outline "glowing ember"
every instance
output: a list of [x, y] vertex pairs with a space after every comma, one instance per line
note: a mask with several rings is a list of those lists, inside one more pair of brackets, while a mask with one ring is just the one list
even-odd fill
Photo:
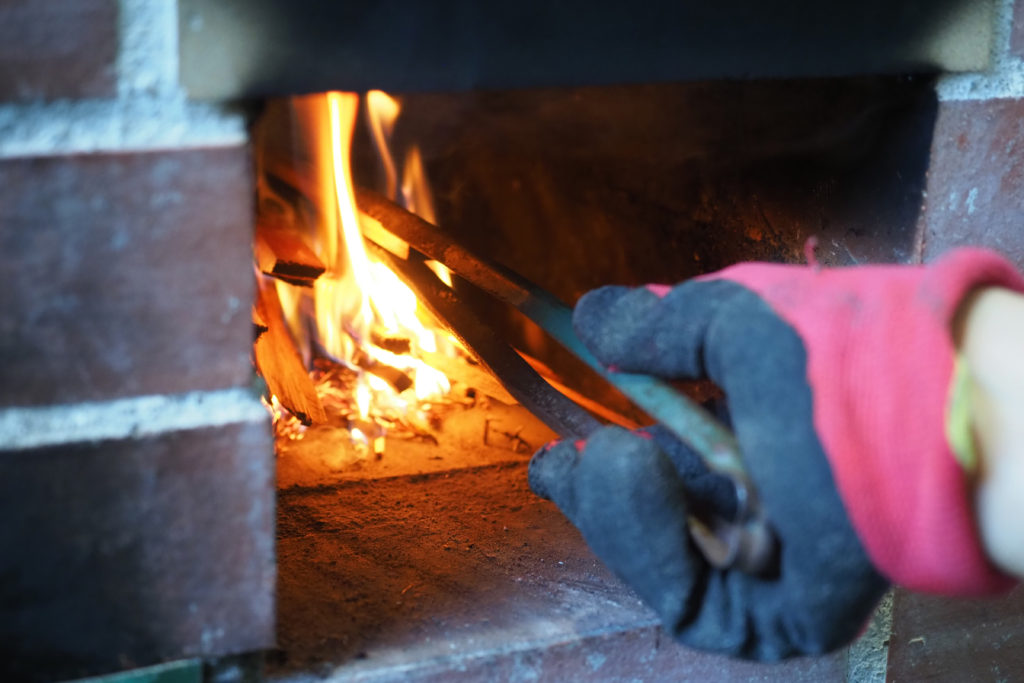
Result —
[[[451, 389], [448, 378], [422, 360], [424, 354], [455, 354], [458, 350], [448, 334], [431, 321], [410, 289], [386, 265], [372, 259], [363, 242], [360, 213], [355, 205], [350, 160], [351, 142], [360, 102], [356, 94], [335, 92], [295, 99], [296, 110], [318, 140], [311, 153], [315, 179], [307, 197], [317, 209], [310, 241], [326, 269], [309, 290], [279, 281], [275, 282], [288, 327], [297, 341], [318, 393], [329, 413], [342, 418], [358, 451], [382, 454], [385, 434], [431, 438], [431, 403], [442, 399]], [[387, 193], [395, 200], [401, 190], [401, 204], [434, 221], [433, 207], [421, 157], [415, 148], [406, 156], [400, 188], [395, 165], [389, 147], [392, 130], [400, 110], [398, 102], [381, 91], [371, 91], [366, 98], [371, 133], [386, 174]], [[301, 439], [302, 427], [284, 417], [286, 410], [273, 396], [269, 404], [280, 434]], [[438, 276], [450, 283], [450, 274], [441, 264], [433, 264]]]

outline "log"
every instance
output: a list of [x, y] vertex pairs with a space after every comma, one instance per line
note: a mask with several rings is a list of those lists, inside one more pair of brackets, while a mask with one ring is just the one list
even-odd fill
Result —
[[263, 321], [267, 330], [258, 336], [254, 345], [254, 351], [257, 369], [266, 382], [270, 391], [284, 407], [296, 416], [304, 424], [322, 423], [327, 421], [326, 412], [288, 331], [284, 320], [280, 302], [274, 284], [266, 278], [257, 277], [258, 285], [255, 317]]
[[288, 223], [284, 216], [261, 214], [257, 222], [254, 246], [256, 261], [261, 272], [297, 286], [310, 286], [325, 270], [324, 264], [307, 244], [299, 231]]

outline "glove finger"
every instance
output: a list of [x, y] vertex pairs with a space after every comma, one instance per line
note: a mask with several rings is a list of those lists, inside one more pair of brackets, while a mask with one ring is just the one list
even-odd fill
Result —
[[528, 468], [528, 482], [532, 491], [540, 497], [554, 502], [568, 515], [567, 509], [575, 510], [575, 497], [573, 472], [580, 455], [579, 451], [584, 443], [565, 440], [550, 443], [538, 450], [531, 459]]
[[605, 287], [586, 293], [576, 305], [573, 318], [574, 328], [580, 339], [602, 364], [624, 371], [645, 373], [663, 377], [696, 379], [706, 376], [703, 357], [704, 344], [710, 326], [723, 304], [742, 289], [735, 284], [723, 281], [689, 281], [668, 290], [666, 294], [656, 287], [631, 288], [616, 286]]
[[545, 453], [534, 469], [543, 480], [553, 500], [581, 532], [593, 552], [662, 616], [664, 608], [684, 602], [694, 582], [708, 567], [690, 543], [687, 527], [687, 506], [685, 489], [673, 466], [654, 441], [617, 427], [605, 427], [594, 433], [580, 452], [571, 444], [559, 444]]

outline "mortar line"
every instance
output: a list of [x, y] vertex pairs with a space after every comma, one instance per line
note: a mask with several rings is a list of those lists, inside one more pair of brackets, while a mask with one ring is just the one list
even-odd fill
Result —
[[122, 97], [138, 94], [159, 95], [174, 98], [182, 98], [183, 94], [178, 83], [178, 4], [176, 0], [119, 0], [117, 71], [117, 93]]
[[221, 105], [146, 97], [121, 100], [98, 100], [41, 102], [0, 105], [0, 158], [31, 156], [52, 156], [70, 154], [143, 151], [219, 146], [232, 146], [246, 143], [248, 139], [244, 115]]
[[193, 392], [183, 394], [141, 396], [103, 401], [51, 406], [13, 407], [0, 409], [0, 450], [13, 451], [72, 443], [144, 437], [169, 432], [242, 423], [269, 421], [269, 414], [250, 390], [242, 388]]

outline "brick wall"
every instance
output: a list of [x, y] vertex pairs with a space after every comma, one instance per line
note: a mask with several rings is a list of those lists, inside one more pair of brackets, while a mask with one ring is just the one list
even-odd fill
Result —
[[[269, 647], [273, 640], [273, 456], [266, 415], [250, 391], [251, 183], [245, 118], [229, 107], [187, 101], [177, 81], [177, 3], [159, 0], [0, 0], [0, 376], [0, 678], [65, 678], [188, 656], [209, 656]], [[1018, 227], [1024, 195], [1024, 8], [1000, 0], [999, 35], [991, 71], [942, 79], [930, 174], [919, 230], [918, 255], [927, 261], [955, 244], [978, 243], [999, 247], [1024, 268], [1024, 234]], [[1024, 669], [1024, 594], [996, 602], [948, 601], [896, 592], [865, 638], [850, 651], [850, 680], [966, 680], [1007, 678]]]
[[[948, 249], [961, 245], [983, 245], [999, 249], [1024, 270], [1024, 27], [1024, 3], [1000, 0], [992, 65], [986, 73], [946, 76], [938, 82], [939, 108], [933, 139], [927, 191], [919, 224], [919, 254], [924, 261], [932, 261]], [[1018, 589], [1006, 599], [969, 601], [943, 599], [898, 591], [894, 593], [887, 681], [979, 681], [1018, 680], [1024, 668], [1024, 591]]]
[[189, 656], [217, 655], [263, 648], [273, 643], [273, 453], [266, 415], [251, 391], [251, 178], [245, 119], [227, 107], [189, 103], [177, 83], [177, 3], [160, 0], [0, 0], [0, 332], [0, 663], [0, 678], [67, 678]]

